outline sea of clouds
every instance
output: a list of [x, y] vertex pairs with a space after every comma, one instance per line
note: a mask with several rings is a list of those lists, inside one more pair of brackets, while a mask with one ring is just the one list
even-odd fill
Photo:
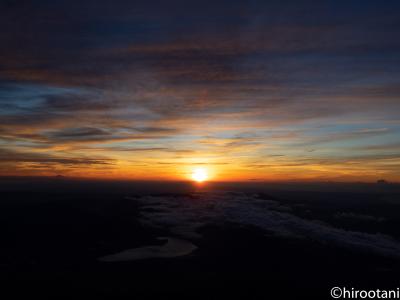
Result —
[[373, 234], [341, 229], [317, 220], [310, 220], [299, 217], [292, 213], [290, 207], [283, 205], [278, 201], [264, 199], [255, 194], [232, 192], [205, 192], [185, 195], [129, 197], [134, 201], [138, 201], [141, 205], [140, 220], [145, 226], [167, 229], [172, 236], [194, 241], [201, 238], [200, 228], [207, 225], [223, 225], [228, 223], [233, 224], [254, 226], [265, 231], [266, 233], [287, 238], [308, 239], [325, 244], [371, 252], [382, 255], [400, 258], [400, 242], [389, 236], [379, 233]]

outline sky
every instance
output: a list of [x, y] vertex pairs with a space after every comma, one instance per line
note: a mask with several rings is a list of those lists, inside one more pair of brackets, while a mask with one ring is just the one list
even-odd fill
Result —
[[394, 1], [133, 1], [56, 1], [0, 1], [0, 176], [64, 176], [117, 179], [187, 180], [195, 168], [203, 167], [212, 181], [375, 181], [382, 178], [394, 182], [400, 182], [400, 1]]

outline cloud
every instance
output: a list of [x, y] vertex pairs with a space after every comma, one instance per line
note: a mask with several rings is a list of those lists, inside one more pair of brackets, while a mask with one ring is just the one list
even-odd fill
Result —
[[63, 130], [59, 131], [48, 132], [47, 135], [49, 138], [57, 140], [72, 139], [80, 139], [89, 140], [93, 138], [95, 139], [102, 138], [110, 136], [110, 132], [107, 131], [102, 129], [89, 127], [82, 127], [80, 128], [67, 128]]
[[400, 151], [400, 143], [388, 143], [388, 144], [370, 145], [369, 145], [358, 147], [358, 150], [362, 150], [367, 151], [371, 150], [372, 151]]
[[371, 252], [385, 256], [400, 257], [400, 242], [389, 236], [378, 233], [374, 234], [346, 230], [334, 227], [317, 220], [309, 220], [298, 217], [280, 205], [279, 201], [262, 199], [257, 196], [243, 193], [208, 193], [195, 193], [190, 195], [174, 196], [149, 196], [130, 198], [134, 201], [138, 201], [141, 205], [141, 219], [144, 225], [159, 227], [169, 230], [172, 234], [189, 239], [198, 239], [202, 237], [199, 231], [202, 226], [231, 223], [255, 226], [263, 230], [268, 234], [272, 234], [288, 238], [306, 238], [324, 244], [329, 244], [354, 250]]
[[318, 136], [310, 137], [302, 137], [303, 141], [297, 144], [299, 146], [303, 145], [306, 146], [312, 146], [324, 144], [329, 143], [333, 143], [338, 141], [342, 141], [360, 139], [376, 136], [382, 135], [390, 133], [390, 130], [387, 128], [370, 128], [353, 131], [349, 131], [329, 133], [322, 134]]
[[342, 219], [352, 219], [362, 221], [371, 222], [369, 221], [376, 222], [381, 222], [385, 221], [385, 218], [381, 217], [378, 217], [370, 215], [362, 214], [358, 214], [350, 212], [339, 212], [334, 215], [335, 218]]
[[75, 113], [84, 111], [89, 112], [97, 112], [113, 110], [118, 104], [103, 100], [101, 94], [63, 94], [61, 95], [50, 95], [45, 98], [45, 102], [43, 104], [43, 108], [45, 108], [49, 111], [59, 112], [58, 113], [62, 112], [66, 113], [71, 112]]
[[104, 158], [91, 158], [83, 156], [82, 157], [70, 156], [56, 156], [52, 154], [25, 152], [24, 152], [7, 149], [0, 149], [0, 163], [8, 163], [12, 162], [19, 163], [35, 163], [47, 165], [48, 164], [73, 165], [104, 165], [113, 164], [112, 160]]
[[[98, 154], [103, 146], [105, 157], [108, 151], [122, 151], [150, 152], [156, 149], [179, 153], [184, 159], [212, 155], [237, 163], [237, 168], [257, 168], [256, 172], [272, 163], [265, 158], [284, 154], [283, 166], [344, 163], [354, 158], [362, 145], [358, 144], [351, 149], [342, 147], [345, 143], [387, 144], [399, 137], [399, 75], [398, 3], [375, 5], [368, 3], [361, 9], [353, 4], [304, 2], [300, 5], [291, 5], [274, 2], [231, 2], [182, 4], [177, 2], [117, 1], [111, 5], [106, 1], [89, 2], [45, 1], [38, 3], [12, 2], [0, 3], [0, 37], [2, 41], [0, 52], [0, 142], [12, 146], [24, 147], [32, 152], [45, 147], [68, 148], [78, 156], [92, 144]], [[393, 166], [381, 166], [391, 180], [400, 178]], [[303, 159], [303, 148], [316, 149]], [[374, 169], [364, 170], [358, 174], [374, 174]], [[253, 156], [258, 163], [248, 162], [248, 156]], [[244, 132], [258, 133], [252, 136], [243, 136]]]
[[161, 240], [167, 239], [166, 244], [159, 246], [146, 246], [123, 251], [121, 252], [105, 256], [99, 258], [100, 261], [107, 262], [111, 262], [128, 261], [145, 259], [154, 258], [166, 258], [177, 257], [187, 255], [193, 252], [197, 247], [191, 243], [186, 241], [174, 238], [168, 237], [170, 238], [157, 238]]

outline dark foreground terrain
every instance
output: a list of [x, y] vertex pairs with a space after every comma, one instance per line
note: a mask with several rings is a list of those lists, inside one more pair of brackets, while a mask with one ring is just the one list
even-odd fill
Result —
[[[199, 187], [181, 183], [80, 182], [61, 178], [47, 179], [26, 179], [3, 178], [0, 183], [0, 227], [1, 237], [0, 260], [0, 279], [2, 299], [24, 296], [28, 299], [37, 295], [43, 298], [128, 299], [269, 299], [306, 298], [330, 299], [330, 289], [335, 286], [363, 289], [393, 289], [400, 286], [400, 199], [399, 187], [395, 185], [261, 185], [206, 185]], [[147, 246], [162, 246], [166, 242], [158, 237], [174, 237], [191, 243], [198, 248], [187, 255], [165, 258], [153, 258], [111, 262], [101, 261], [102, 257], [129, 249]]]

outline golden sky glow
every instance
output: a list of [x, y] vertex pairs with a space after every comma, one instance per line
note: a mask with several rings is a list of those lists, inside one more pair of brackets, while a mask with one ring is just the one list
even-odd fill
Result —
[[[0, 34], [2, 41], [0, 52], [0, 176], [52, 176], [57, 175], [117, 179], [190, 180], [194, 168], [206, 168], [208, 179], [217, 181], [290, 180], [376, 181], [381, 178], [391, 181], [400, 181], [400, 70], [397, 16], [387, 12], [396, 12], [396, 8], [380, 11], [364, 4], [363, 11], [349, 5], [328, 10], [321, 4], [305, 5], [301, 11], [285, 6], [258, 3], [254, 8], [246, 6], [230, 10], [231, 3], [208, 9], [202, 7], [181, 9], [140, 7], [134, 2], [107, 7], [99, 3], [76, 11], [66, 2], [55, 7], [40, 6], [27, 9], [16, 4], [0, 10]], [[22, 30], [18, 23], [22, 18], [27, 25]], [[59, 18], [39, 18], [55, 13]]]

